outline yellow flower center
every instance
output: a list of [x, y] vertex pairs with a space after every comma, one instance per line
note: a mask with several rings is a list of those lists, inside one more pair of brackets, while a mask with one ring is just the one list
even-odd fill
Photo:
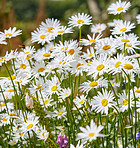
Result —
[[28, 54], [30, 52], [24, 52], [24, 54]]
[[19, 133], [20, 136], [23, 136], [23, 133]]
[[8, 36], [12, 36], [12, 34], [10, 33], [5, 34], [6, 38]]
[[0, 61], [3, 61], [3, 59], [0, 59]]
[[1, 108], [3, 106], [7, 106], [5, 105], [7, 104], [3, 103], [1, 105], [0, 103]]
[[120, 66], [121, 62], [119, 61], [115, 64], [115, 68], [118, 68]]
[[100, 66], [99, 64], [96, 68], [97, 71], [101, 71], [104, 67], [104, 65], [102, 63]]
[[50, 89], [53, 91], [55, 91], [57, 88], [57, 86], [55, 85]]
[[78, 63], [76, 67], [79, 71], [80, 70], [83, 64], [79, 63]]
[[18, 116], [16, 114], [12, 113], [8, 114], [11, 116]]
[[16, 76], [15, 75], [11, 75], [11, 79], [9, 75], [8, 80], [11, 80], [12, 77], [12, 80], [16, 79]]
[[92, 137], [96, 134], [94, 133], [89, 133], [88, 136], [90, 137]]
[[88, 57], [92, 57], [94, 55], [92, 53], [88, 55]]
[[121, 42], [129, 42], [129, 40], [127, 39], [122, 39]]
[[49, 102], [49, 100], [45, 100], [44, 103], [46, 106]]
[[25, 64], [21, 64], [20, 67], [20, 69], [25, 69], [26, 67], [26, 65]]
[[29, 124], [27, 127], [27, 129], [29, 129], [33, 127], [33, 124]]
[[15, 81], [15, 84], [22, 83], [22, 80], [18, 80], [20, 81]]
[[70, 49], [67, 53], [71, 55], [73, 55], [75, 51], [73, 50], [75, 49]]
[[64, 33], [65, 31], [64, 30], [60, 30], [60, 31], [57, 32], [59, 33]]
[[127, 47], [131, 47], [133, 45], [131, 43], [129, 44], [126, 43], [125, 46]]
[[94, 81], [89, 84], [90, 87], [94, 87], [98, 85], [98, 82]]
[[89, 43], [95, 43], [97, 41], [95, 39], [91, 39], [90, 41], [89, 39]]
[[49, 33], [53, 33], [53, 31], [51, 30], [55, 29], [53, 27], [49, 27], [48, 30]]
[[124, 28], [120, 29], [120, 31], [124, 32], [128, 29], [127, 28]]
[[61, 51], [65, 50], [65, 51], [69, 48], [67, 47], [63, 47], [62, 49], [61, 47]]
[[42, 67], [38, 69], [38, 72], [42, 72], [46, 69]]
[[3, 59], [6, 59], [8, 57], [3, 57]]
[[103, 99], [101, 102], [102, 106], [105, 106], [103, 107], [107, 106], [108, 102], [108, 100], [107, 99]]
[[15, 90], [13, 89], [9, 89], [8, 92], [13, 92]]
[[77, 21], [78, 24], [84, 23], [84, 21], [80, 19], [78, 20]]
[[59, 112], [58, 115], [62, 115], [63, 113], [64, 112]]
[[50, 53], [46, 53], [42, 56], [46, 57], [50, 57], [51, 54]]
[[87, 65], [87, 66], [91, 66], [92, 64], [92, 62], [88, 62]]
[[135, 93], [140, 93], [140, 89], [136, 89], [138, 90], [135, 90]]
[[97, 28], [97, 31], [100, 31], [101, 29], [102, 28]]
[[40, 39], [45, 39], [46, 35], [42, 35], [41, 34]]
[[80, 104], [84, 104], [84, 100], [82, 100], [78, 103]]
[[111, 46], [110, 45], [106, 45], [105, 46], [104, 45], [102, 49], [104, 50], [107, 50], [111, 48]]
[[7, 119], [5, 118], [3, 118], [2, 121], [7, 121]]
[[125, 64], [123, 67], [126, 69], [133, 69], [133, 66], [130, 64]]
[[39, 84], [36, 89], [40, 89], [42, 86]]
[[128, 105], [128, 99], [124, 99], [126, 100], [123, 100], [123, 105]]
[[118, 9], [117, 7], [117, 11], [119, 11], [123, 10], [123, 7], [119, 7]]
[[31, 56], [27, 56], [26, 58], [27, 60], [31, 58]]

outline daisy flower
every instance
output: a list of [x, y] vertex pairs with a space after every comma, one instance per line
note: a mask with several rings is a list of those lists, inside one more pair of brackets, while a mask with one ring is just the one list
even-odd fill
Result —
[[117, 27], [115, 26], [119, 25], [123, 23], [123, 20], [117, 19], [113, 19], [113, 22], [109, 22], [108, 25], [108, 26], [113, 27]]
[[82, 13], [83, 14], [78, 13], [78, 15], [72, 16], [71, 17], [70, 19], [69, 17], [69, 23], [68, 21], [69, 26], [75, 27], [79, 27], [79, 28], [83, 25], [88, 25], [92, 24], [91, 21], [92, 21], [92, 17], [89, 15]]
[[39, 101], [41, 105], [46, 107], [46, 108], [55, 104], [56, 103], [52, 101], [54, 100], [50, 98], [46, 93], [42, 93], [41, 98], [40, 96]]
[[82, 95], [79, 97], [76, 96], [76, 99], [74, 99], [74, 102], [76, 106], [78, 107], [76, 108], [75, 106], [73, 109], [74, 110], [78, 110], [76, 109], [78, 108], [78, 109], [82, 107], [86, 104], [87, 98], [86, 100], [86, 96]]
[[93, 59], [95, 58], [95, 55], [93, 47], [89, 47], [91, 48], [89, 50], [88, 48], [86, 52], [82, 52], [82, 53], [81, 57], [86, 60]]
[[59, 91], [61, 90], [60, 83], [57, 77], [52, 77], [52, 79], [51, 80], [47, 80], [46, 82], [46, 86], [43, 87], [43, 92], [46, 93], [51, 96], [53, 94], [58, 94], [59, 96]]
[[92, 37], [89, 35], [87, 35], [87, 38], [89, 39], [82, 39], [80, 40], [81, 44], [81, 45], [85, 45], [86, 46], [91, 45], [99, 41], [102, 36], [102, 34], [98, 34], [96, 37], [96, 33], [93, 33]]
[[34, 46], [33, 47], [29, 46], [26, 46], [23, 50], [22, 48], [22, 52], [19, 53], [17, 57], [17, 58], [21, 59], [25, 59], [28, 60], [32, 58], [34, 53], [36, 52]]
[[20, 126], [22, 126], [21, 129], [23, 132], [26, 132], [34, 130], [35, 132], [35, 128], [36, 128], [39, 121], [38, 119], [40, 118], [36, 116], [33, 118], [34, 117], [30, 118], [32, 117], [28, 117], [28, 121], [27, 119], [26, 122], [25, 122]]
[[115, 36], [117, 40], [116, 40], [118, 45], [118, 49], [123, 50], [124, 48], [124, 43], [125, 45], [125, 50], [126, 48], [127, 52], [132, 53], [136, 53], [135, 48], [138, 49], [140, 48], [138, 47], [140, 43], [140, 41], [138, 41], [138, 38], [135, 34], [131, 33], [127, 35], [128, 34], [126, 34], [122, 36], [118, 36], [120, 37]]
[[55, 38], [58, 34], [58, 32], [60, 28], [60, 21], [56, 19], [52, 18], [51, 20], [51, 18], [47, 18], [45, 21], [45, 23], [43, 22], [41, 22], [40, 29], [41, 30], [45, 32], [46, 34], [47, 32], [47, 34], [51, 40]]
[[56, 117], [59, 119], [61, 119], [63, 116], [65, 118], [66, 113], [67, 115], [66, 108], [67, 107], [63, 107], [57, 111], [54, 111], [55, 115], [53, 116]]
[[94, 124], [93, 120], [91, 120], [90, 125], [89, 127], [87, 124], [86, 128], [80, 127], [80, 129], [82, 132], [77, 134], [77, 139], [75, 140], [82, 140], [82, 142], [87, 142], [87, 141], [91, 142], [92, 140], [96, 140], [97, 137], [103, 137], [104, 135], [103, 134], [99, 134], [99, 133], [104, 127], [100, 125], [97, 127], [95, 123]]
[[113, 102], [114, 97], [113, 93], [111, 91], [107, 92], [107, 90], [102, 89], [102, 93], [98, 91], [98, 95], [96, 96], [94, 96], [93, 100], [91, 102], [92, 106], [92, 110], [96, 110], [94, 111], [98, 113], [101, 112], [101, 114], [105, 113], [107, 116], [109, 108], [112, 108], [114, 104], [114, 100]]
[[109, 14], [114, 14], [114, 15], [122, 13], [122, 12], [125, 13], [131, 5], [131, 3], [126, 1], [121, 2], [121, 0], [117, 1], [116, 3], [112, 3], [107, 10], [109, 11]]
[[46, 48], [43, 47], [43, 48], [37, 50], [37, 51], [34, 55], [34, 59], [37, 61], [41, 61], [47, 59], [53, 58], [53, 57], [50, 50]]
[[8, 30], [4, 30], [4, 32], [0, 32], [0, 37], [10, 38], [15, 37], [19, 35], [20, 35], [22, 30], [17, 30], [16, 32], [16, 28], [15, 26], [12, 30], [11, 28], [11, 26]]
[[[128, 99], [128, 93], [127, 96], [124, 90], [121, 94], [118, 94], [118, 95], [120, 99], [118, 100], [119, 102], [120, 109], [123, 113], [125, 110], [128, 110], [128, 102], [129, 104]], [[133, 106], [133, 102], [132, 100], [133, 98], [131, 94], [130, 93], [130, 108], [134, 107]]]
[[93, 25], [91, 27], [91, 32], [96, 33], [100, 33], [105, 30], [107, 26], [104, 24], [99, 24], [101, 23]]
[[138, 25], [139, 23], [140, 25], [140, 15], [139, 13], [136, 17]]
[[97, 51], [96, 50], [97, 54], [112, 54], [116, 52], [116, 46], [117, 48], [116, 39], [111, 36], [109, 37], [108, 37], [101, 39], [97, 44], [96, 42], [95, 48]]
[[[94, 88], [102, 87], [103, 86], [101, 85], [105, 86], [105, 84], [109, 84], [107, 82], [107, 80], [106, 80], [101, 77], [102, 78], [98, 78], [100, 79], [93, 81], [89, 81], [88, 79], [88, 81], [81, 84], [80, 85], [79, 90], [80, 88], [80, 91], [86, 92], [87, 95], [88, 93], [88, 92]], [[104, 85], [103, 84], [104, 82]]]
[[57, 33], [59, 34], [57, 35], [62, 35], [68, 33], [73, 33], [72, 30], [72, 28], [68, 28], [65, 26], [60, 26], [60, 30], [59, 28]]
[[39, 43], [37, 44], [41, 43], [43, 46], [46, 42], [49, 43], [51, 39], [49, 37], [45, 31], [43, 29], [43, 31], [37, 28], [37, 31], [31, 32], [31, 39], [32, 43], [37, 42]]
[[71, 95], [71, 89], [69, 88], [66, 88], [62, 89], [59, 93], [59, 97], [57, 98], [62, 98], [61, 103], [62, 101], [63, 100]]
[[117, 54], [117, 57], [111, 58], [109, 66], [110, 64], [110, 67], [109, 68], [111, 73], [113, 73], [113, 75], [117, 73], [121, 73], [122, 71], [123, 66], [126, 60], [125, 56], [123, 55], [125, 54]]
[[92, 75], [92, 77], [96, 78], [98, 74], [99, 76], [105, 73], [106, 72], [108, 72], [109, 64], [109, 58], [107, 58], [107, 55], [100, 55], [97, 60], [95, 59], [89, 69], [87, 70], [88, 74], [88, 75]]
[[49, 132], [47, 132], [47, 129], [46, 131], [45, 126], [43, 130], [42, 128], [37, 134], [37, 138], [38, 136], [39, 140], [43, 140], [46, 141], [49, 136]]
[[113, 35], [116, 34], [123, 34], [127, 32], [129, 32], [131, 31], [131, 29], [135, 28], [135, 27], [134, 23], [130, 23], [130, 21], [124, 21], [126, 22], [119, 23], [119, 24], [115, 26], [116, 27], [112, 29], [114, 30], [111, 30]]
[[32, 69], [35, 77], [39, 77], [37, 76], [41, 75], [45, 76], [46, 68], [45, 64], [42, 60], [41, 62], [36, 62], [33, 68]]
[[80, 73], [82, 77], [83, 73], [84, 67], [83, 65], [87, 63], [86, 62], [80, 58], [77, 57], [71, 62], [70, 63], [71, 68], [69, 69], [72, 74], [75, 74], [75, 76], [78, 76]]

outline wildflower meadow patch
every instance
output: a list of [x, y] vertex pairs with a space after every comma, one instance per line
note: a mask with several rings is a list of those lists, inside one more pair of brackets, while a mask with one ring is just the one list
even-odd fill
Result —
[[[31, 32], [31, 39], [32, 43], [36, 42], [41, 48], [33, 46], [27, 46], [23, 45], [17, 49], [11, 48], [11, 42], [12, 38], [22, 34], [22, 30], [17, 30], [16, 27], [0, 32], [0, 43], [10, 47], [10, 52], [6, 52], [5, 56], [0, 57], [0, 66], [4, 67], [9, 76], [0, 77], [0, 146], [5, 148], [10, 147], [22, 147], [63, 148], [135, 148], [140, 146], [140, 92], [140, 85], [139, 81], [140, 75], [140, 41], [138, 36], [133, 33], [133, 29], [140, 23], [140, 15], [136, 16], [137, 24], [124, 19], [124, 13], [131, 8], [130, 2], [123, 1], [119, 0], [108, 7], [108, 13], [114, 15], [113, 21], [106, 24], [95, 24], [94, 19], [90, 15], [83, 13], [79, 13], [70, 17], [66, 26], [62, 26], [59, 20], [52, 18], [47, 18], [35, 31]], [[66, 40], [64, 34], [71, 34], [75, 32], [76, 27], [79, 31], [79, 38]], [[90, 25], [89, 33], [85, 39], [82, 36], [83, 25]], [[110, 28], [110, 34], [107, 38], [103, 36], [103, 32], [107, 27]]]

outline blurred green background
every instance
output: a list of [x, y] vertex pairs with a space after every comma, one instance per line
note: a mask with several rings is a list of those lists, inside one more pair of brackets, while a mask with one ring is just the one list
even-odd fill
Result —
[[[12, 38], [11, 43], [12, 41], [12, 48], [15, 49], [19, 47], [17, 46], [23, 44], [28, 45], [32, 45], [31, 41], [30, 40], [31, 36], [31, 32], [35, 30], [40, 25], [41, 21], [45, 21], [46, 18], [56, 18], [60, 20], [62, 25], [67, 25], [68, 19], [70, 17], [73, 15], [77, 14], [78, 12], [82, 13], [82, 12], [90, 14], [93, 18], [93, 23], [106, 23], [112, 21], [115, 16], [113, 15], [108, 15], [107, 9], [110, 4], [114, 2], [116, 2], [116, 0], [0, 0], [0, 31], [4, 31], [4, 29], [8, 29], [10, 27], [17, 27], [17, 28], [22, 30], [22, 35], [15, 38]], [[136, 23], [136, 15], [140, 13], [140, 0], [129, 0], [131, 3], [131, 7], [124, 16], [126, 20], [129, 20], [135, 23]], [[9, 47], [7, 46], [0, 45], [0, 56], [4, 55], [6, 50], [9, 50]], [[88, 26], [83, 26], [86, 28], [82, 30], [82, 37], [86, 37], [87, 33], [91, 33]], [[140, 36], [140, 28], [139, 26], [133, 31], [136, 33]], [[78, 35], [78, 30], [73, 34], [72, 38], [76, 38]], [[107, 36], [110, 34], [109, 29], [105, 31], [104, 35]]]

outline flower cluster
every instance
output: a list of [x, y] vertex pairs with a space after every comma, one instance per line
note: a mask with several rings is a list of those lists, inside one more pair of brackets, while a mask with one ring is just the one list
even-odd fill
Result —
[[[33, 147], [38, 146], [42, 147], [51, 145], [54, 147], [66, 148], [70, 146], [70, 148], [80, 148], [96, 146], [97, 147], [106, 147], [109, 145], [116, 147], [125, 147], [130, 146], [130, 143], [136, 147], [139, 141], [139, 134], [138, 136], [139, 127], [138, 123], [140, 111], [140, 87], [139, 83], [140, 73], [140, 44], [139, 37], [131, 31], [136, 27], [136, 24], [121, 19], [121, 14], [119, 19], [115, 19], [107, 24], [93, 24], [91, 15], [79, 13], [69, 18], [68, 26], [61, 26], [60, 21], [56, 19], [47, 18], [35, 31], [31, 33], [31, 39], [32, 43], [36, 42], [41, 45], [41, 49], [37, 49], [33, 46], [26, 46], [18, 50], [11, 49], [10, 53], [6, 52], [5, 56], [0, 57], [0, 66], [4, 66], [9, 76], [0, 78], [0, 130], [4, 139], [2, 146], [12, 145]], [[109, 13], [115, 15], [125, 13], [131, 5], [130, 2], [123, 2], [119, 1], [110, 5], [108, 9]], [[8, 37], [10, 42], [11, 38], [21, 34], [21, 30], [16, 30], [15, 26], [13, 29], [4, 30], [4, 32], [0, 32], [0, 44], [7, 44], [6, 39]], [[79, 40], [64, 40], [64, 33], [73, 33], [75, 27], [79, 27]], [[91, 25], [91, 29], [86, 39], [81, 37], [81, 29], [84, 25]], [[103, 37], [103, 32], [107, 27], [111, 28], [109, 37]], [[55, 43], [55, 39], [60, 35], [62, 40]], [[12, 70], [9, 70], [7, 63], [12, 64]], [[139, 25], [140, 19], [138, 14], [137, 19]], [[84, 47], [88, 50], [83, 51]], [[132, 139], [131, 143], [128, 139]]]

